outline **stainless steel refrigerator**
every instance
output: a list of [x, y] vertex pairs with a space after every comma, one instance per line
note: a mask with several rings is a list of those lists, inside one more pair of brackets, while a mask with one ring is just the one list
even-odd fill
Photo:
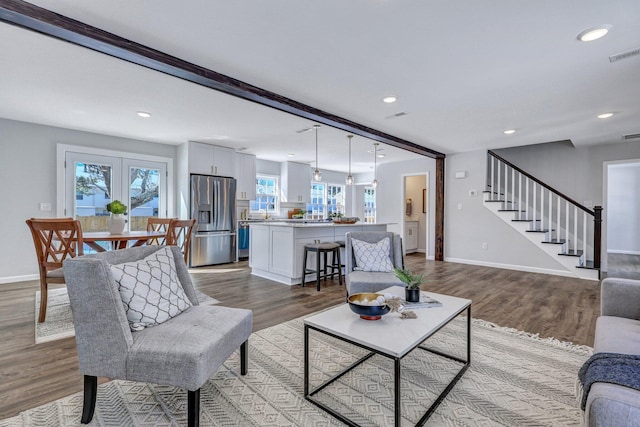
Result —
[[195, 230], [191, 240], [190, 257], [190, 266], [200, 266], [233, 262], [236, 258], [236, 234], [235, 207], [236, 179], [230, 178], [202, 175], [191, 175], [190, 209], [192, 218], [196, 219]]

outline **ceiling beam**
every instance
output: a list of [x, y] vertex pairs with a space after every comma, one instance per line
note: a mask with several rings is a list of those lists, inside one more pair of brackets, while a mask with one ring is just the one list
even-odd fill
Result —
[[186, 61], [97, 28], [20, 0], [0, 0], [0, 21], [49, 36], [108, 55], [212, 89], [304, 118], [316, 122], [402, 149], [433, 158], [444, 158], [445, 154], [433, 150], [321, 110]]

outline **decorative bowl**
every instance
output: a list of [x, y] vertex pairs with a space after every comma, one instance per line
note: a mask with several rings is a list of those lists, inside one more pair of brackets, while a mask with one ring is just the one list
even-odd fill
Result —
[[365, 320], [379, 320], [384, 315], [390, 312], [391, 308], [385, 303], [381, 305], [368, 305], [367, 302], [375, 300], [380, 296], [385, 297], [381, 294], [373, 293], [357, 293], [349, 296], [348, 301], [351, 310]]

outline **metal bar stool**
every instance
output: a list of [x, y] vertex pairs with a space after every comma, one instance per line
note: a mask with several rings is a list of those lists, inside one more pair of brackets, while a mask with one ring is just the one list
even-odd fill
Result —
[[[321, 278], [325, 280], [329, 275], [332, 279], [337, 272], [339, 280], [339, 285], [342, 286], [342, 277], [340, 253], [340, 247], [339, 243], [326, 242], [320, 243], [307, 244], [304, 246], [303, 263], [301, 283], [304, 288], [306, 275], [314, 273], [316, 274], [316, 285], [317, 291], [320, 291], [320, 280]], [[316, 252], [316, 269], [307, 269], [307, 258], [309, 252]], [[332, 254], [331, 264], [327, 264], [327, 254]], [[322, 271], [321, 269], [320, 256], [322, 253], [324, 264]], [[331, 269], [331, 273], [328, 273], [327, 269]]]

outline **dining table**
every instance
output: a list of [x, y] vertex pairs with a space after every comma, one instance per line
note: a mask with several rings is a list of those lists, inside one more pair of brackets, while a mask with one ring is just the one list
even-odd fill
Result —
[[143, 245], [151, 239], [161, 239], [166, 237], [166, 232], [160, 231], [144, 231], [130, 231], [117, 234], [112, 234], [108, 231], [94, 232], [85, 232], [82, 234], [84, 243], [97, 252], [105, 252], [107, 249], [103, 246], [98, 243], [100, 242], [111, 242], [111, 249], [115, 250], [127, 248], [131, 242], [130, 247], [135, 247]]

